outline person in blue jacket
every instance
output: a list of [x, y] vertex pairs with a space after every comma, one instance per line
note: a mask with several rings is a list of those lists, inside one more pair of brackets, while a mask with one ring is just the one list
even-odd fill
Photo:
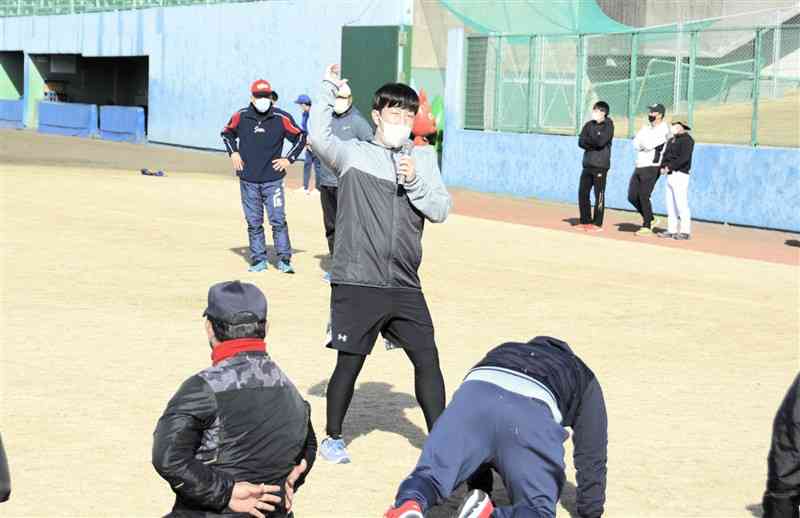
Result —
[[[310, 146], [307, 144], [305, 150], [303, 173], [303, 190], [306, 195], [311, 194], [314, 189], [309, 189], [310, 183], [311, 170], [313, 165], [315, 176], [314, 188], [319, 191], [320, 186], [321, 166], [319, 158], [313, 152]], [[308, 131], [308, 121], [312, 103], [310, 97], [305, 94], [301, 94], [294, 102], [300, 106], [302, 111], [301, 126], [302, 129], [307, 135]]]
[[[248, 230], [251, 266], [248, 271], [257, 272], [268, 270], [266, 242], [263, 225], [265, 205], [272, 230], [274, 244], [278, 257], [277, 269], [285, 273], [294, 273], [291, 263], [292, 250], [286, 218], [284, 180], [287, 166], [296, 161], [306, 144], [306, 134], [288, 113], [274, 106], [274, 93], [269, 82], [260, 79], [252, 83], [250, 105], [235, 112], [221, 133], [222, 138], [240, 181], [241, 199]], [[282, 156], [284, 139], [293, 144], [286, 157]]]

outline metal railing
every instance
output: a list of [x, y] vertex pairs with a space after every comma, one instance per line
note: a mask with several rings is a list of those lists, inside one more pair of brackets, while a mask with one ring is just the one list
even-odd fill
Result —
[[800, 25], [778, 24], [771, 26], [681, 30], [676, 27], [616, 34], [550, 35], [472, 35], [467, 38], [465, 129], [576, 134], [588, 118], [594, 103], [602, 99], [610, 104], [617, 136], [632, 136], [644, 122], [648, 104], [661, 103], [667, 108], [668, 118], [683, 120], [693, 127], [698, 141], [757, 145], [800, 146]]

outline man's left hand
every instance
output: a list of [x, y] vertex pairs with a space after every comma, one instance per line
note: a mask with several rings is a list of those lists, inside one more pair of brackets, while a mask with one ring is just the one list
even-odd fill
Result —
[[272, 161], [272, 165], [274, 170], [283, 172], [290, 164], [289, 160], [284, 158], [280, 158]]
[[232, 510], [238, 513], [245, 513], [249, 514], [255, 518], [265, 518], [265, 514], [260, 511], [266, 511], [270, 512], [275, 510], [275, 504], [281, 503], [281, 497], [271, 493], [276, 493], [280, 491], [280, 487], [272, 485], [258, 484], [258, 485], [243, 481], [235, 483], [228, 506]]
[[402, 156], [399, 160], [398, 174], [404, 175], [406, 183], [411, 182], [415, 179], [416, 174], [415, 169], [415, 162], [413, 158], [409, 156]]
[[285, 487], [285, 497], [286, 501], [285, 506], [287, 512], [291, 511], [294, 493], [294, 485], [298, 479], [307, 469], [307, 463], [305, 459], [303, 459], [300, 464], [296, 465], [290, 473], [287, 479]]

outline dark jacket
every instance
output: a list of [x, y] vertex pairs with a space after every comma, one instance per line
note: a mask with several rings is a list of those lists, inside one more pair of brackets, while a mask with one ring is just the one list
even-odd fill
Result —
[[611, 150], [614, 133], [614, 124], [611, 118], [606, 117], [603, 123], [598, 123], [593, 120], [586, 123], [581, 132], [579, 138], [579, 147], [585, 150], [583, 158], [583, 166], [604, 169], [610, 169], [610, 164]]
[[607, 416], [602, 390], [592, 371], [571, 350], [566, 342], [550, 337], [537, 337], [527, 343], [505, 343], [490, 351], [475, 367], [492, 366], [518, 371], [543, 383], [553, 392], [562, 416], [562, 425], [573, 428], [574, 462], [577, 473], [577, 511], [581, 518], [595, 518], [602, 515], [604, 509], [607, 467]]
[[[333, 113], [331, 124], [333, 135], [343, 141], [355, 139], [363, 141], [370, 141], [374, 136], [374, 131], [372, 127], [363, 117], [354, 105], [349, 110], [342, 114]], [[334, 171], [323, 162], [321, 164], [320, 185], [331, 187], [338, 187], [338, 179]]]
[[11, 484], [8, 464], [5, 451], [2, 443], [2, 439], [0, 436], [0, 502], [5, 502], [10, 498], [11, 490]]
[[690, 134], [684, 132], [675, 136], [667, 143], [662, 162], [662, 167], [666, 167], [669, 172], [677, 171], [686, 173], [690, 173], [694, 145], [694, 141]]
[[[317, 446], [310, 418], [310, 407], [287, 377], [265, 352], [240, 352], [221, 361], [186, 380], [168, 404], [156, 427], [151, 461], [159, 474], [168, 481], [176, 496], [172, 516], [213, 517], [238, 515], [227, 508], [235, 481], [243, 481], [283, 486], [289, 473], [304, 458], [309, 467], [294, 487], [300, 486], [313, 465]], [[280, 509], [270, 517], [284, 516]]]
[[420, 289], [418, 270], [422, 257], [422, 235], [425, 220], [440, 222], [446, 220], [451, 204], [451, 199], [441, 179], [435, 151], [431, 146], [413, 148], [410, 152], [415, 161], [416, 177], [402, 187], [397, 184], [397, 167], [403, 149], [389, 149], [375, 143], [356, 140], [342, 140], [333, 133], [332, 127], [335, 86], [326, 82], [311, 112], [310, 125], [310, 141], [313, 151], [339, 178], [336, 223], [336, 237], [331, 274], [331, 283], [387, 288], [405, 288]]
[[773, 423], [772, 441], [768, 459], [768, 470], [767, 489], [763, 498], [764, 518], [789, 518], [798, 516], [798, 504], [800, 504], [800, 374], [798, 374], [785, 396], [778, 410]]
[[292, 163], [298, 158], [306, 143], [306, 134], [296, 124], [290, 114], [273, 106], [264, 114], [259, 113], [252, 105], [235, 112], [221, 133], [228, 154], [239, 152], [244, 163], [244, 170], [239, 173], [240, 179], [255, 183], [264, 183], [282, 179], [286, 173], [273, 169], [272, 161], [282, 157], [284, 139], [288, 139], [293, 145], [286, 157]]

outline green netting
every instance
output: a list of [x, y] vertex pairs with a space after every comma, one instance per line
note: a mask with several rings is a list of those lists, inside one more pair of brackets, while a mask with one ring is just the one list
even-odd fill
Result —
[[645, 122], [648, 106], [657, 103], [665, 105], [668, 119], [689, 121], [698, 141], [728, 143], [800, 146], [800, 26], [780, 25], [776, 27], [645, 32], [581, 35], [470, 35], [467, 44], [467, 86], [465, 121], [468, 128], [527, 132], [576, 133], [588, 118], [593, 104], [601, 99], [610, 104], [618, 136], [630, 136]]
[[551, 1], [531, 0], [441, 0], [442, 4], [472, 30], [480, 33], [559, 34], [618, 32], [633, 30], [628, 26], [620, 23], [608, 17], [597, 4], [595, 0], [567, 0]]

